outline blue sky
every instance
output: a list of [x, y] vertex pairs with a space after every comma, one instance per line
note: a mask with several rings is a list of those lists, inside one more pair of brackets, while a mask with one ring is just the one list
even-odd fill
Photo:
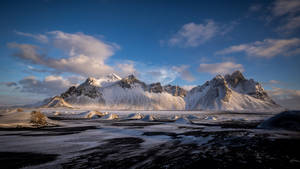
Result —
[[247, 78], [253, 78], [262, 83], [272, 96], [278, 99], [298, 99], [300, 87], [299, 69], [300, 57], [300, 1], [296, 0], [240, 1], [193, 1], [189, 0], [157, 1], [144, 0], [136, 1], [92, 0], [84, 1], [61, 1], [50, 0], [40, 1], [10, 1], [0, 1], [0, 18], [1, 22], [0, 33], [0, 68], [1, 72], [0, 101], [1, 105], [33, 102], [37, 100], [57, 94], [72, 85], [79, 83], [89, 76], [101, 77], [111, 72], [124, 76], [132, 73], [148, 83], [159, 81], [165, 84], [170, 83], [188, 87], [202, 84], [216, 75], [230, 73], [235, 70], [241, 70]]

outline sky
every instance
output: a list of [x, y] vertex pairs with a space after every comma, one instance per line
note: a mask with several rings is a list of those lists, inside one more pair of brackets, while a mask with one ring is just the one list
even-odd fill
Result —
[[88, 77], [100, 78], [114, 72], [122, 77], [133, 74], [147, 83], [160, 82], [164, 84], [170, 84], [183, 86], [187, 89], [200, 85], [211, 79], [218, 74], [227, 74], [237, 70], [242, 71], [246, 78], [252, 78], [261, 83], [274, 100], [292, 108], [300, 109], [300, 0], [264, 0], [222, 1], [162, 0], [141, 0], [137, 1], [118, 0], [89, 0], [83, 1], [29, 0], [25, 1], [4, 0], [0, 1], [0, 18], [1, 22], [0, 33], [0, 105], [25, 104], [32, 103], [65, 91], [68, 87], [82, 83]]

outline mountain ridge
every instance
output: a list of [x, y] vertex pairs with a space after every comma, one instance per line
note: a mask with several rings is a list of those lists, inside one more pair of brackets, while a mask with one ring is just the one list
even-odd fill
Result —
[[90, 77], [84, 82], [78, 86], [73, 86], [59, 96], [60, 97], [69, 104], [83, 106], [92, 105], [110, 109], [134, 109], [157, 110], [223, 110], [256, 109], [264, 109], [269, 110], [280, 107], [269, 97], [260, 84], [252, 79], [246, 79], [240, 71], [236, 71], [231, 74], [228, 74], [224, 76], [220, 75], [215, 76], [213, 79], [188, 91], [179, 86], [167, 85], [162, 86], [160, 82], [148, 84], [131, 75], [121, 79], [117, 74], [113, 74], [101, 79], [97, 79]]

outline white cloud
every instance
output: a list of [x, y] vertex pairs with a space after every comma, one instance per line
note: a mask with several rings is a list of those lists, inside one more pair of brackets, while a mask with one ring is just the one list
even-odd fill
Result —
[[115, 45], [106, 43], [102, 41], [91, 36], [80, 33], [72, 34], [66, 33], [59, 31], [55, 31], [50, 33], [54, 36], [54, 43], [56, 47], [61, 49], [65, 51], [69, 56], [68, 58], [57, 59], [52, 61], [49, 66], [64, 72], [64, 71], [76, 73], [87, 76], [92, 76], [99, 77], [107, 74], [112, 72], [113, 68], [104, 63], [107, 59], [114, 54], [115, 50], [119, 49], [119, 47]]
[[186, 24], [181, 27], [179, 31], [168, 40], [168, 44], [172, 46], [194, 47], [198, 46], [214, 37], [219, 31], [219, 26], [212, 20], [207, 20], [206, 23], [202, 24], [197, 24], [192, 22]]
[[280, 16], [288, 14], [292, 14], [300, 11], [300, 1], [298, 0], [276, 0], [273, 5], [272, 10], [272, 14], [275, 16]]
[[244, 52], [249, 56], [254, 56], [264, 58], [271, 58], [278, 55], [284, 55], [286, 56], [298, 54], [300, 53], [299, 48], [300, 50], [300, 39], [298, 38], [294, 38], [290, 39], [266, 39], [262, 41], [257, 41], [253, 43], [245, 44], [238, 45], [232, 46], [223, 50], [216, 52], [216, 54], [220, 55], [233, 53], [240, 52]]
[[56, 95], [61, 93], [68, 89], [69, 87], [76, 84], [71, 83], [70, 81], [60, 76], [55, 76], [51, 75], [46, 77], [42, 80], [38, 80], [35, 76], [30, 76], [26, 77], [18, 82], [21, 87], [21, 91], [23, 92], [32, 93], [41, 94], [45, 95], [50, 96]]
[[141, 80], [145, 81], [147, 83], [154, 83], [159, 82], [163, 84], [163, 85], [168, 84], [172, 82], [180, 75], [177, 74], [179, 73], [174, 71], [170, 68], [166, 67], [147, 67], [145, 71], [141, 72], [140, 71], [140, 76]]
[[270, 5], [271, 13], [269, 17], [267, 17], [271, 20], [278, 20], [282, 22], [280, 25], [276, 30], [281, 33], [285, 33], [287, 34], [292, 33], [299, 30], [300, 26], [299, 21], [300, 23], [300, 1], [298, 0], [276, 0], [271, 6]]
[[267, 92], [272, 99], [277, 103], [287, 108], [295, 110], [300, 110], [300, 90], [297, 90], [285, 89], [273, 87], [272, 90], [267, 90]]
[[34, 45], [26, 44], [20, 44], [13, 42], [12, 43], [8, 43], [8, 47], [13, 48], [19, 49], [13, 55], [20, 58], [30, 62], [30, 63], [37, 64], [46, 64], [46, 57], [45, 59], [44, 55], [38, 53], [38, 51], [36, 51], [40, 48]]
[[241, 64], [237, 64], [233, 62], [221, 62], [223, 63], [206, 64], [200, 64], [200, 65], [198, 69], [199, 72], [206, 72], [212, 74], [229, 74], [237, 70], [244, 71], [244, 69], [242, 65]]
[[39, 69], [29, 65], [27, 65], [27, 68], [29, 69], [23, 70], [28, 73], [35, 72], [43, 73], [47, 72], [52, 73], [56, 73], [54, 72], [49, 70], [43, 69]]
[[182, 65], [178, 66], [171, 66], [173, 67], [166, 66], [162, 67], [154, 66], [148, 66], [150, 67], [145, 66], [143, 69], [144, 71], [139, 74], [142, 80], [148, 83], [160, 82], [164, 85], [168, 84], [174, 81], [175, 79], [180, 78], [186, 81], [190, 81], [189, 82], [196, 80], [195, 79], [188, 69], [190, 67], [187, 65]]
[[296, 31], [299, 27], [300, 29], [300, 16], [291, 16], [286, 18], [286, 23], [281, 26], [278, 27], [277, 30], [278, 31], [280, 32], [291, 33], [294, 31]]
[[127, 75], [132, 75], [132, 74], [136, 76], [140, 75], [139, 74], [135, 67], [134, 62], [129, 61], [129, 62], [122, 63], [118, 63], [115, 67], [116, 73], [122, 77], [129, 76]]
[[172, 68], [175, 72], [179, 73], [181, 79], [185, 80], [186, 81], [191, 82], [195, 80], [195, 78], [188, 69], [190, 67], [186, 65], [182, 65], [180, 66], [173, 66]]
[[49, 32], [50, 38], [56, 48], [64, 51], [67, 57], [59, 58], [55, 58], [47, 56], [47, 54], [41, 52], [41, 48], [40, 47], [28, 44], [9, 43], [8, 46], [12, 48], [16, 48], [18, 51], [14, 55], [32, 64], [42, 65], [47, 67], [53, 69], [58, 72], [68, 72], [78, 74], [84, 76], [91, 76], [98, 77], [106, 75], [114, 71], [112, 67], [106, 64], [105, 61], [114, 54], [114, 52], [120, 48], [118, 45], [111, 43], [105, 42], [96, 38], [92, 36], [81, 33], [70, 34], [59, 31], [52, 31], [54, 32]]
[[73, 85], [78, 85], [84, 82], [87, 78], [82, 76], [77, 75], [75, 76], [69, 76], [65, 77], [67, 82]]
[[263, 82], [261, 83], [265, 86], [270, 86], [278, 85], [282, 85], [286, 84], [282, 82], [277, 80], [268, 80], [270, 81]]
[[280, 82], [276, 80], [270, 80], [269, 83], [272, 84], [279, 84]]
[[46, 35], [40, 34], [35, 34], [27, 33], [16, 31], [14, 32], [19, 35], [33, 38], [41, 42], [46, 43], [48, 42], [48, 37]]
[[209, 19], [205, 21], [205, 23], [198, 24], [193, 22], [188, 23], [183, 25], [171, 38], [167, 41], [160, 40], [159, 42], [162, 47], [164, 44], [168, 44], [169, 46], [190, 47], [196, 47], [210, 40], [216, 36], [219, 35], [223, 36], [224, 35], [233, 30], [234, 28], [238, 23], [237, 21], [233, 21], [228, 24], [221, 24]]

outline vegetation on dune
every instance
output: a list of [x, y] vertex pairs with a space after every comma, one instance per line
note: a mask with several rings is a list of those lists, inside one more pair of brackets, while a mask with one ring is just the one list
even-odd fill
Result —
[[42, 125], [42, 126], [47, 124], [47, 117], [39, 111], [32, 111], [31, 114], [31, 120], [30, 122], [36, 125]]

